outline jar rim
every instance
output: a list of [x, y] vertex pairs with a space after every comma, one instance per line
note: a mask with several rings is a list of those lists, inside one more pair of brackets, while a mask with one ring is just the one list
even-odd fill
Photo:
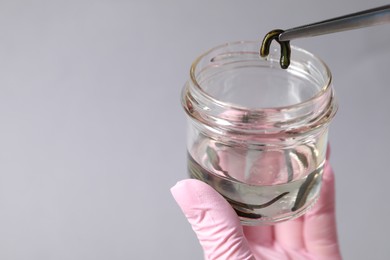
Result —
[[294, 45], [291, 45], [292, 52], [297, 51], [306, 55], [310, 57], [314, 60], [318, 62], [323, 68], [323, 74], [326, 79], [323, 85], [318, 92], [311, 97], [300, 102], [290, 105], [272, 107], [258, 108], [251, 108], [239, 105], [224, 101], [218, 99], [213, 97], [204, 90], [198, 82], [196, 78], [196, 69], [199, 64], [201, 60], [211, 53], [217, 50], [225, 48], [229, 46], [251, 44], [259, 44], [259, 51], [260, 49], [260, 43], [257, 41], [232, 41], [234, 42], [229, 42], [219, 45], [208, 50], [196, 58], [192, 64], [190, 70], [190, 79], [196, 88], [205, 99], [217, 104], [222, 107], [236, 110], [241, 111], [245, 111], [249, 110], [253, 112], [257, 112], [269, 110], [286, 110], [295, 109], [300, 107], [305, 106], [310, 103], [322, 96], [331, 86], [332, 80], [332, 76], [331, 72], [329, 68], [323, 60], [310, 52]]

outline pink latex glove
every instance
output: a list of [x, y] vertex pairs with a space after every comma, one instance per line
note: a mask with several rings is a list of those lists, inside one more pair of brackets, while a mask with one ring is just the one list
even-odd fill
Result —
[[242, 226], [235, 212], [225, 199], [211, 187], [199, 180], [184, 180], [177, 183], [171, 190], [172, 194], [184, 213], [196, 234], [204, 251], [205, 259], [273, 259], [277, 260], [290, 259], [336, 260], [341, 258], [337, 236], [335, 213], [335, 199], [334, 174], [328, 162], [324, 168], [323, 182], [320, 197], [315, 206], [302, 217], [272, 226]]

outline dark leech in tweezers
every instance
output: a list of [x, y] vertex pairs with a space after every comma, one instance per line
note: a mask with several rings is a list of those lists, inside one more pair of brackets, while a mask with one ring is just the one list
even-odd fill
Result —
[[317, 182], [320, 175], [320, 173], [322, 169], [318, 169], [308, 175], [305, 181], [300, 188], [298, 192], [296, 200], [294, 205], [291, 210], [295, 211], [302, 207], [306, 202], [308, 196], [312, 189], [315, 185]]
[[271, 43], [274, 40], [278, 42], [281, 48], [280, 66], [284, 69], [287, 69], [290, 64], [291, 50], [289, 41], [279, 41], [279, 35], [285, 31], [279, 29], [275, 29], [266, 34], [266, 35], [263, 40], [262, 43], [260, 50], [260, 55], [261, 57], [265, 57], [269, 55], [269, 54]]

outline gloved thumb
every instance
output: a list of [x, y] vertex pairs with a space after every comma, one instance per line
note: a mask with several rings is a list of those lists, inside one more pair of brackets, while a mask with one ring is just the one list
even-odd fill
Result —
[[212, 188], [203, 182], [194, 179], [179, 181], [170, 191], [183, 212], [195, 232], [204, 251], [205, 259], [241, 259], [245, 260], [254, 259], [243, 232], [242, 227], [236, 214], [232, 208], [224, 198]]

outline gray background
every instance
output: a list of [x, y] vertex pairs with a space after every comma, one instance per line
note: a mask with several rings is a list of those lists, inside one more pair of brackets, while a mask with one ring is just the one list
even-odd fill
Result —
[[[0, 5], [0, 260], [33, 259], [202, 259], [201, 249], [192, 230], [170, 195], [169, 188], [186, 176], [185, 159], [185, 117], [179, 102], [179, 93], [188, 76], [189, 66], [196, 56], [211, 47], [225, 42], [239, 40], [259, 40], [272, 28], [287, 28], [385, 4], [387, 1], [342, 1], [336, 0], [320, 1], [304, 0], [286, 1], [234, 0], [192, 1], [2, 1]], [[332, 161], [337, 177], [337, 214], [341, 247], [345, 259], [386, 259], [390, 258], [389, 235], [390, 231], [388, 194], [390, 177], [388, 170], [390, 139], [390, 85], [390, 25], [294, 41], [295, 45], [303, 47], [323, 58], [333, 71], [334, 83], [340, 105], [339, 112], [331, 127]]]

